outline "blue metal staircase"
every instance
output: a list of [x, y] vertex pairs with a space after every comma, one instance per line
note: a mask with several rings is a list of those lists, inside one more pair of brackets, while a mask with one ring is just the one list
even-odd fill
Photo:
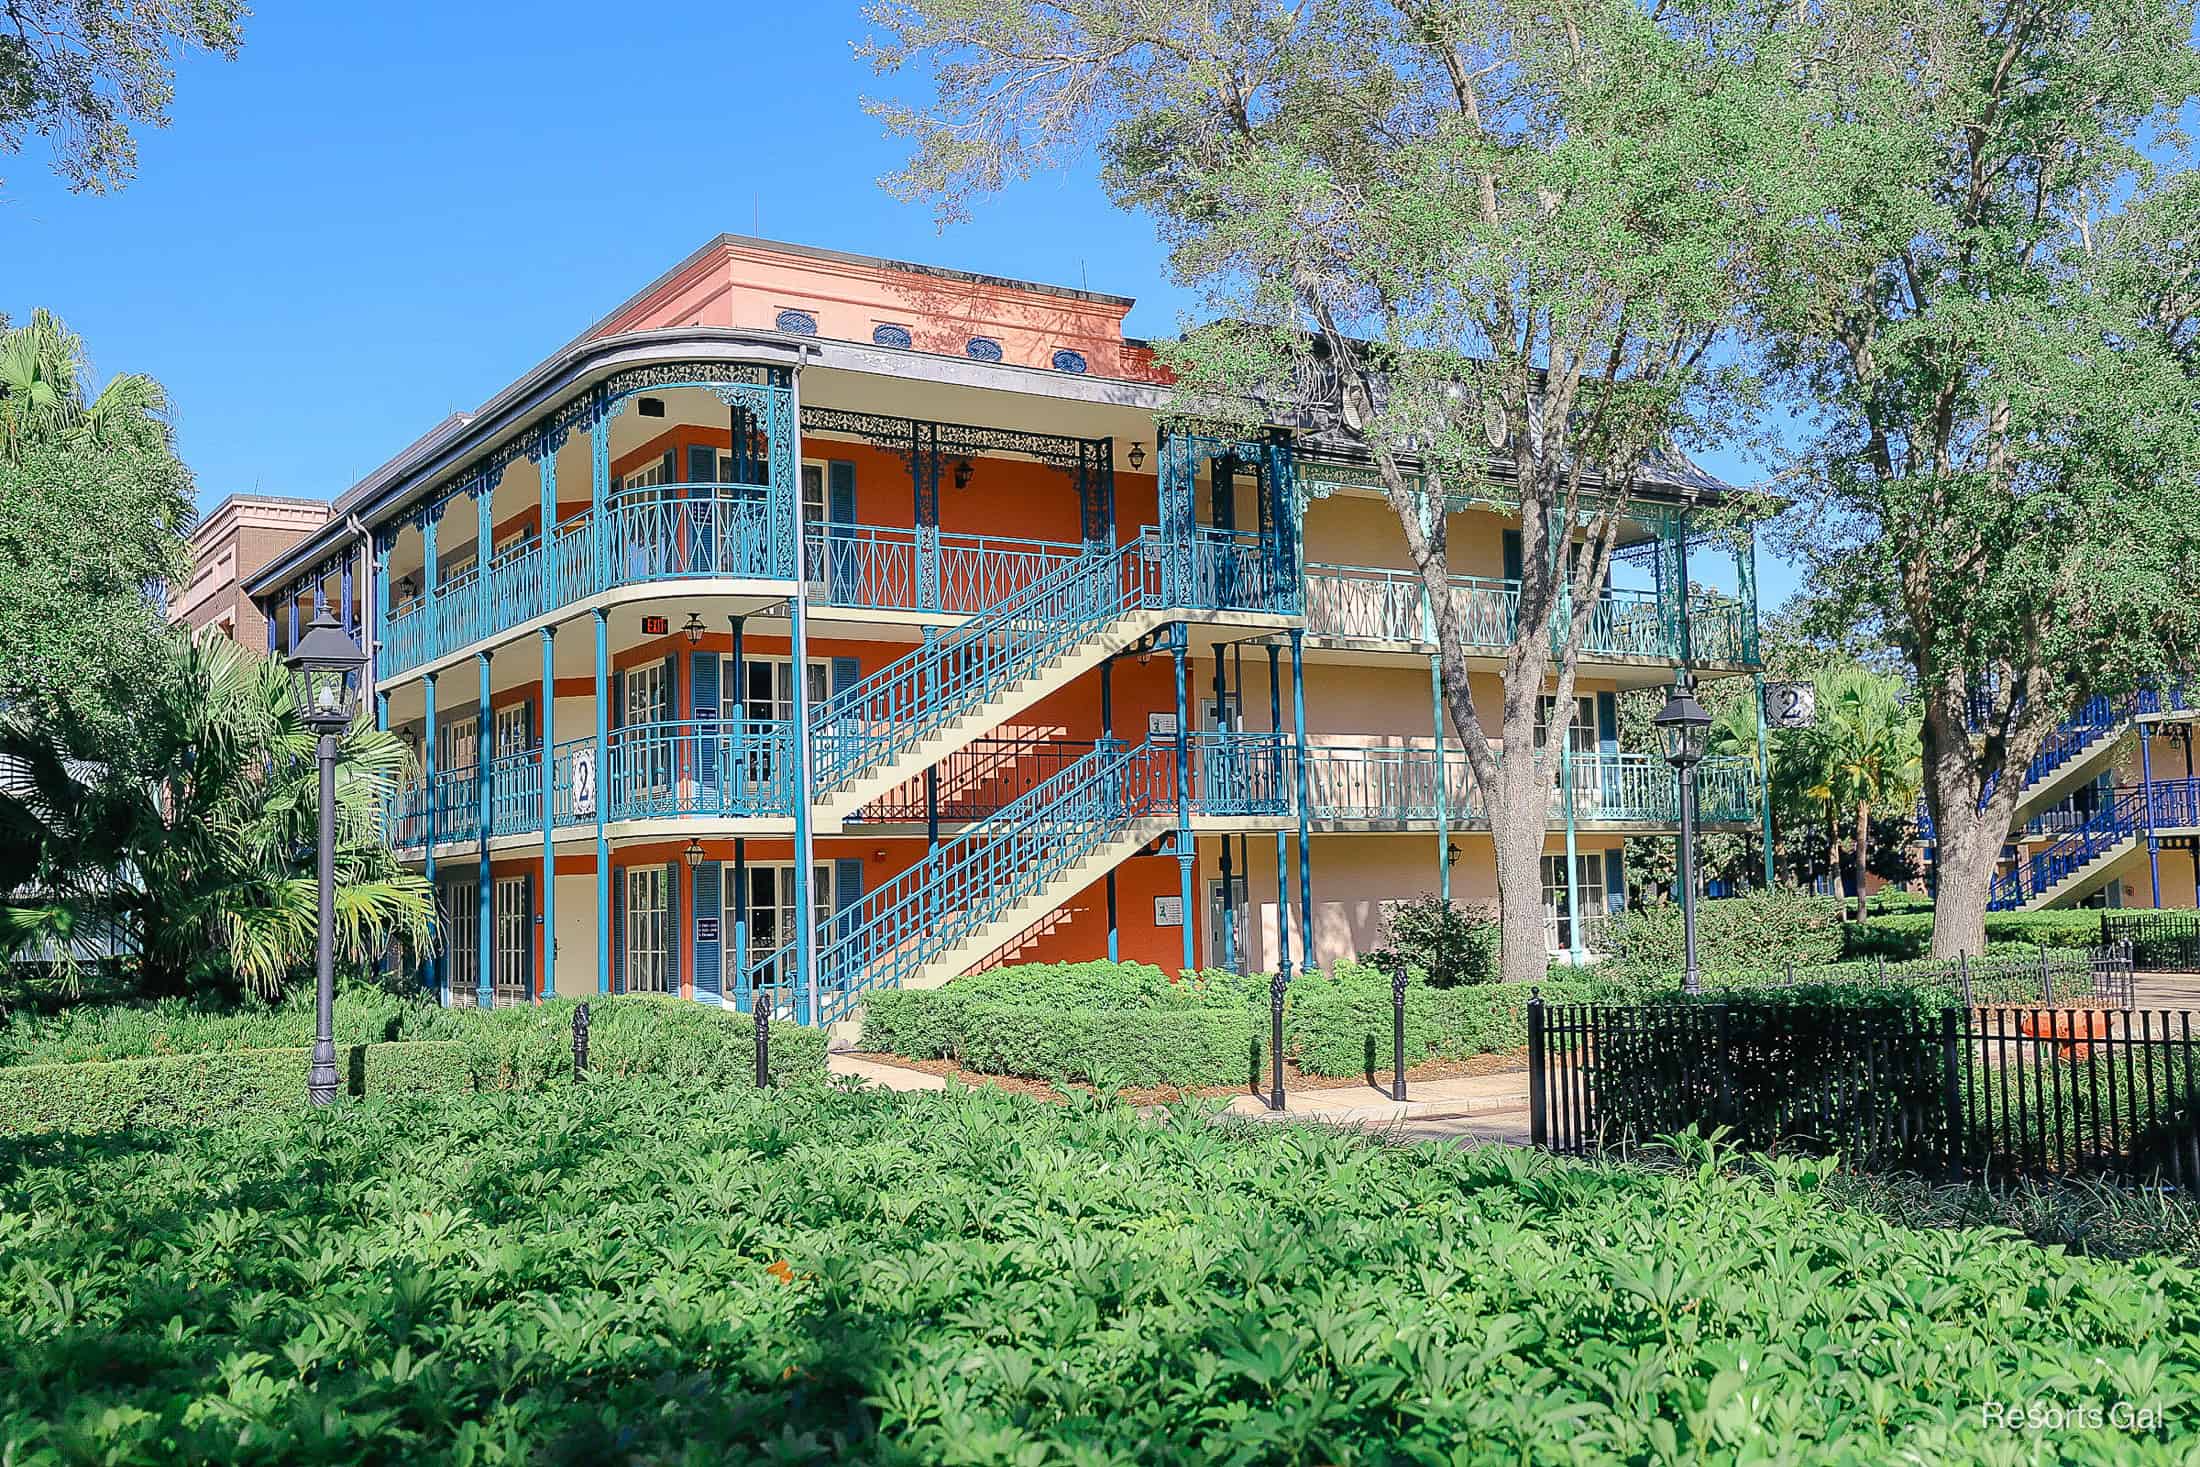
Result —
[[1255, 536], [1201, 529], [1184, 538], [1166, 538], [1150, 527], [1125, 545], [1091, 549], [1046, 573], [997, 605], [838, 692], [811, 711], [818, 824], [830, 830], [878, 795], [997, 726], [1001, 720], [1106, 656], [1185, 612], [1296, 615], [1301, 603], [1300, 584]]
[[2150, 811], [2147, 785], [2118, 786], [2105, 803], [2046, 848], [2020, 860], [2010, 871], [1996, 875], [1989, 889], [1988, 910], [2004, 911], [2051, 905], [2083, 894], [2088, 877], [2099, 873], [2145, 840], [2149, 831], [2189, 831], [2200, 826], [2200, 781], [2178, 779], [2154, 783]]

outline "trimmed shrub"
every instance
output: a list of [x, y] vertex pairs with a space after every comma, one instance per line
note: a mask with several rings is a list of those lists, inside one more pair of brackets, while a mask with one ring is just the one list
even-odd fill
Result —
[[[1409, 1067], [1430, 1060], [1515, 1052], [1526, 1046], [1526, 1006], [1534, 991], [1553, 1003], [1594, 1001], [1612, 996], [1610, 983], [1585, 971], [1566, 979], [1547, 982], [1533, 990], [1518, 984], [1492, 983], [1449, 988], [1433, 988], [1410, 973], [1406, 992], [1405, 1055]], [[1286, 1014], [1286, 1041], [1293, 1059], [1308, 1073], [1337, 1077], [1366, 1073], [1371, 1043], [1376, 1071], [1389, 1069], [1393, 1034], [1392, 984], [1387, 974], [1369, 964], [1347, 962], [1328, 974], [1314, 973], [1294, 982]]]
[[[2045, 946], [2052, 948], [2084, 948], [2098, 945], [2100, 938], [2100, 913], [2090, 910], [1989, 913], [1984, 921], [1988, 952]], [[1842, 957], [1853, 959], [1886, 958], [1889, 962], [1925, 958], [1930, 951], [1934, 914], [1929, 909], [1868, 917], [1863, 923], [1849, 923], [1842, 933]]]
[[[1833, 962], [1842, 956], [1840, 900], [1782, 887], [1698, 902], [1696, 910], [1698, 964], [1705, 975]], [[1609, 938], [1617, 955], [1608, 976], [1623, 987], [1643, 992], [1675, 985], [1684, 967], [1683, 915], [1679, 903], [1664, 903], [1612, 917]]]
[[[316, 1022], [312, 992], [297, 989], [275, 1004], [251, 999], [231, 1007], [174, 999], [147, 1004], [85, 1004], [49, 1014], [18, 1014], [0, 1022], [0, 1066], [109, 1060], [222, 1050], [260, 1050], [312, 1044]], [[362, 984], [338, 991], [333, 1013], [334, 1033], [340, 1045], [458, 1037], [473, 1011], [443, 1008], [426, 995], [398, 994]]]
[[1392, 906], [1382, 918], [1383, 947], [1366, 955], [1362, 961], [1387, 973], [1401, 956], [1410, 968], [1419, 969], [1429, 984], [1439, 988], [1491, 981], [1499, 974], [1500, 923], [1485, 909], [1464, 907], [1434, 894]]
[[[0, 1134], [107, 1131], [142, 1126], [207, 1123], [302, 1106], [311, 1050], [305, 1047], [241, 1048], [55, 1064], [0, 1066]], [[339, 1044], [338, 1066], [347, 1094], [365, 1098], [495, 1089], [532, 1090], [572, 1084], [571, 1022], [576, 1001], [477, 1012], [448, 1010], [451, 1039]], [[591, 1000], [589, 1073], [592, 1078], [643, 1077], [722, 1089], [754, 1085], [753, 1027], [744, 1015], [678, 999], [634, 997]], [[824, 1073], [825, 1037], [821, 1029], [778, 1026], [771, 1033], [771, 1065], [774, 1079], [788, 1081]]]

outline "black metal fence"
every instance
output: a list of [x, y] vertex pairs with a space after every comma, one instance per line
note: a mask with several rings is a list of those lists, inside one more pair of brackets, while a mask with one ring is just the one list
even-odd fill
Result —
[[1737, 1144], [1763, 1152], [1837, 1153], [1856, 1170], [1909, 1172], [1938, 1178], [2101, 1177], [2200, 1185], [2200, 1057], [2190, 1013], [2088, 1008], [1940, 1008], [1788, 1003], [1772, 1000], [1634, 1007], [1529, 1004], [1530, 1129], [1535, 1143], [1561, 1153], [1619, 1150], [1686, 1129], [1726, 1127]]
[[2103, 942], [2129, 943], [2136, 968], [2142, 971], [2200, 971], [2200, 912], [2143, 910], [2139, 911], [2103, 911], [2100, 921]]
[[1819, 987], [1929, 991], [1943, 995], [1959, 1007], [2042, 1004], [2088, 1001], [2112, 1007], [2130, 1007], [2134, 1001], [2133, 952], [2130, 942], [2117, 940], [2093, 949], [2036, 947], [2032, 953], [2000, 953], [1976, 958], [1960, 955], [1956, 959], [1853, 962], [1800, 966], [1790, 963], [1777, 974], [1753, 984], [1760, 989]]

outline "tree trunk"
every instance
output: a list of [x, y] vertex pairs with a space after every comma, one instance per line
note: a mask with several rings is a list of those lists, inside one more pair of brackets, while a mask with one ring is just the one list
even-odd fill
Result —
[[[1541, 863], [1549, 817], [1548, 798], [1538, 774], [1531, 729], [1525, 747], [1508, 753], [1500, 762], [1495, 787], [1489, 792], [1490, 828], [1496, 862], [1502, 935], [1501, 968], [1504, 982], [1541, 982], [1549, 970]], [[1568, 918], [1578, 922], [1578, 912]]]
[[1952, 959], [1960, 953], [1978, 957], [1985, 950], [1984, 923], [1993, 878], [2005, 837], [2005, 829], [1994, 829], [1980, 811], [1956, 809], [1934, 811], [1936, 835], [1936, 886], [1931, 951], [1933, 959]]
[[1855, 865], [1857, 889], [1855, 919], [1859, 924], [1867, 918], [1866, 880], [1868, 873], [1868, 855], [1870, 820], [1868, 804], [1860, 803], [1858, 807], [1855, 846]]

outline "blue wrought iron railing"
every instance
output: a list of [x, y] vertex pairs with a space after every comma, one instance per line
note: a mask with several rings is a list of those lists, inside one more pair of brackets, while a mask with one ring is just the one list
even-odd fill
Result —
[[[1433, 749], [1328, 744], [1309, 746], [1311, 814], [1315, 820], [1414, 823], [1437, 819], [1436, 757]], [[1568, 804], [1567, 781], [1571, 780], [1573, 814], [1578, 822], [1678, 825], [1679, 788], [1671, 767], [1657, 756], [1628, 754], [1585, 755], [1564, 766], [1548, 800], [1552, 824], [1563, 824]], [[1753, 822], [1757, 819], [1760, 782], [1754, 760], [1714, 756], [1697, 767], [1698, 814], [1705, 823]], [[1447, 751], [1443, 764], [1444, 818], [1464, 826], [1485, 818], [1464, 752]]]
[[[2163, 689], [2144, 689], [2128, 699], [2092, 698], [2054, 730], [2026, 769], [2024, 789], [2030, 789], [2073, 763], [2102, 749], [2136, 719], [2190, 710], [2182, 681]], [[2071, 811], [2047, 811], [2034, 818], [2026, 833], [2037, 834], [2053, 828], [2077, 830], [2087, 825], [2089, 816]], [[1930, 844], [1936, 836], [1928, 805], [1921, 797], [1915, 815], [1920, 841]], [[1998, 783], [1998, 776], [1988, 779], [1981, 800], [1989, 799]]]
[[[672, 720], [625, 726], [610, 731], [605, 767], [597, 771], [596, 788], [605, 821], [674, 817], [791, 817], [795, 787], [793, 730], [788, 720]], [[424, 781], [414, 780], [399, 791], [391, 837], [397, 848], [418, 848], [426, 843], [432, 804], [437, 843], [475, 841], [479, 834], [479, 773], [472, 766], [438, 772], [431, 791]], [[541, 830], [541, 756], [538, 748], [497, 756], [488, 765], [492, 836], [525, 834]], [[552, 749], [553, 826], [561, 828], [594, 823], [597, 811], [576, 809], [572, 763], [577, 752], [594, 750], [593, 737], [562, 741]]]
[[814, 778], [816, 790], [827, 793], [896, 757], [952, 720], [968, 715], [1020, 681], [1036, 677], [1055, 660], [1103, 628], [1140, 609], [1166, 608], [1297, 612], [1299, 583], [1283, 573], [1257, 537], [1202, 530], [1188, 541], [1166, 540], [1150, 527], [1124, 546], [1090, 549], [1059, 564], [1003, 601], [835, 694], [812, 711]]
[[808, 529], [807, 567], [820, 599], [831, 604], [872, 608], [978, 613], [997, 605], [1084, 552], [1084, 544], [837, 522], [813, 525]]
[[[1306, 613], [1309, 633], [1339, 638], [1414, 642], [1431, 640], [1419, 578], [1412, 570], [1313, 562], [1307, 566]], [[1592, 611], [1584, 645], [1590, 654], [1676, 660], [1681, 654], [1679, 630], [1662, 611], [1654, 593], [1612, 589], [1601, 595]], [[1465, 625], [1468, 645], [1497, 650], [1511, 644], [1518, 622], [1519, 581], [1456, 575], [1450, 579], [1454, 606]], [[1699, 594], [1691, 606], [1690, 640], [1693, 657], [1702, 662], [1746, 662], [1751, 614], [1742, 602]]]
[[1025, 735], [981, 738], [941, 760], [926, 771], [865, 805], [850, 819], [868, 824], [923, 824], [936, 812], [940, 821], [961, 824], [991, 816], [1093, 750], [1095, 742]]
[[2158, 782], [2148, 785], [2117, 786], [2097, 809], [2042, 850], [2019, 860], [2009, 870], [1995, 874], [1989, 889], [1988, 910], [2016, 910], [2041, 899], [2068, 878], [2141, 838], [2148, 829], [2200, 829], [2200, 779], [2178, 779]]

